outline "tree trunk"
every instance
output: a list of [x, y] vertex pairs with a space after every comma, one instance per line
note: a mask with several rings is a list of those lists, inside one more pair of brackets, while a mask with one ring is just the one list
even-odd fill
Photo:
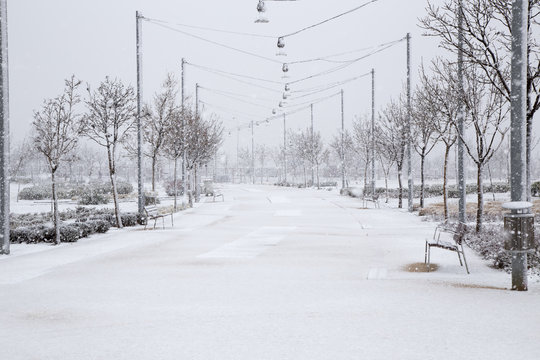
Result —
[[478, 162], [477, 167], [477, 213], [476, 232], [481, 232], [482, 228], [483, 220], [483, 209], [484, 205], [483, 198], [483, 164]]
[[385, 172], [385, 189], [386, 201], [384, 202], [388, 203], [389, 201], [389, 196], [388, 179], [388, 173]]
[[194, 167], [194, 180], [195, 198], [195, 202], [199, 203], [200, 199], [199, 183], [198, 176], [198, 170], [199, 166], [197, 163]]
[[424, 174], [425, 160], [425, 155], [426, 154], [422, 153], [421, 158], [421, 180], [420, 199], [420, 208], [424, 208], [424, 200], [425, 178]]
[[179, 159], [175, 158], [174, 161], [173, 183], [174, 199], [174, 212], [177, 212], [177, 160]]
[[316, 171], [317, 183], [317, 188], [320, 189], [320, 181], [319, 170], [319, 166], [317, 163], [316, 167]]
[[403, 207], [403, 195], [402, 176], [402, 165], [398, 166], [398, 185], [399, 189], [398, 206], [400, 209]]
[[112, 189], [113, 198], [115, 209], [115, 215], [117, 222], [118, 228], [123, 228], [119, 206], [116, 184], [115, 168], [114, 161], [114, 154], [112, 154], [110, 147], [107, 147], [109, 167], [109, 172]]
[[449, 158], [450, 146], [446, 145], [445, 150], [444, 160], [443, 171], [443, 200], [444, 216], [444, 220], [447, 221], [449, 217], [448, 210], [448, 191], [447, 187], [448, 181], [448, 166]]
[[[526, 130], [526, 195], [526, 199], [528, 202], [532, 202], [531, 186], [532, 182], [531, 177], [531, 154], [532, 122], [532, 118], [527, 117]], [[526, 97], [529, 98], [529, 96]]]
[[58, 245], [61, 243], [60, 230], [60, 222], [58, 208], [58, 200], [56, 186], [56, 182], [55, 175], [56, 169], [52, 170], [51, 171], [52, 191], [53, 203], [53, 221], [55, 233], [55, 244]]
[[155, 187], [156, 169], [157, 157], [155, 156], [153, 156], [152, 159], [152, 192], [155, 192]]

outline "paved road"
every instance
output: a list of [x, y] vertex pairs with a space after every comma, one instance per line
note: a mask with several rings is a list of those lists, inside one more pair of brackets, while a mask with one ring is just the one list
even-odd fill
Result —
[[438, 273], [416, 274], [403, 271], [405, 265], [423, 260], [423, 240], [431, 235], [434, 226], [398, 210], [361, 209], [358, 201], [324, 191], [286, 189], [252, 186], [238, 186], [225, 188], [225, 202], [204, 204], [177, 217], [175, 229], [148, 231], [129, 229], [43, 252], [0, 260], [0, 359], [12, 360], [85, 359], [250, 359], [537, 359], [540, 355], [540, 289], [536, 283], [526, 295], [503, 290], [509, 280], [508, 275], [489, 269], [480, 259], [470, 256], [472, 275], [467, 277], [453, 253], [436, 252], [433, 259], [442, 266]]

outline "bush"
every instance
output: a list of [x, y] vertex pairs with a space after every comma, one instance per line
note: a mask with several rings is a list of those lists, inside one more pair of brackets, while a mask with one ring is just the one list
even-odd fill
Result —
[[109, 198], [107, 195], [98, 193], [86, 193], [81, 196], [78, 202], [79, 205], [95, 205], [106, 204], [109, 202]]
[[131, 194], [134, 190], [134, 189], [131, 183], [125, 182], [117, 182], [116, 186], [117, 188], [117, 193], [120, 195], [126, 195]]
[[[60, 226], [59, 231], [60, 229], [60, 238], [61, 242], [66, 242], [68, 243], [75, 242], [80, 238], [82, 237], [78, 226], [71, 224], [68, 224]], [[53, 231], [54, 233], [54, 228]]]
[[27, 187], [23, 189], [19, 192], [19, 199], [26, 200], [37, 200], [52, 199], [52, 190], [48, 185], [47, 187], [43, 186], [33, 186], [31, 187]]
[[[144, 197], [145, 206], [160, 204], [160, 201], [157, 193], [146, 193], [145, 192]], [[173, 193], [174, 195], [174, 190]]]
[[[170, 181], [165, 183], [165, 189], [168, 196], [174, 196], [174, 180], [172, 180]], [[182, 181], [181, 180], [177, 180], [177, 188], [176, 195], [179, 196], [183, 195], [184, 194], [184, 190]]]

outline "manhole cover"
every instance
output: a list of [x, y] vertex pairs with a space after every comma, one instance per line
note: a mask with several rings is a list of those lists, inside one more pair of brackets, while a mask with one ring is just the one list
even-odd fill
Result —
[[439, 266], [436, 264], [431, 263], [428, 269], [428, 265], [424, 263], [414, 263], [405, 266], [405, 270], [409, 272], [433, 272], [438, 270]]

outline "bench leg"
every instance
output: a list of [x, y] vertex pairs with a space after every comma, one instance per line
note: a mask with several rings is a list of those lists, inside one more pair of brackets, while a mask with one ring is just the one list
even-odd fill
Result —
[[157, 222], [157, 218], [154, 219], [154, 225], [153, 227], [155, 230]]
[[174, 226], [174, 215], [175, 214], [171, 213], [171, 224], [173, 228]]
[[162, 226], [164, 230], [165, 228], [165, 226], [164, 217], [162, 217]]
[[465, 253], [464, 251], [463, 244], [461, 244], [461, 249], [463, 257], [463, 261], [464, 261], [467, 273], [468, 274], [470, 274], [468, 267], [468, 265], [466, 261]]
[[428, 247], [428, 243], [426, 240], [425, 245], [425, 264], [427, 264], [427, 257]]
[[459, 248], [457, 252], [456, 250], [458, 257], [459, 261], [461, 266], [463, 267], [463, 262], [462, 262], [460, 253]]
[[427, 271], [430, 272], [430, 253], [431, 245], [430, 247], [428, 243], [428, 256], [427, 267]]

